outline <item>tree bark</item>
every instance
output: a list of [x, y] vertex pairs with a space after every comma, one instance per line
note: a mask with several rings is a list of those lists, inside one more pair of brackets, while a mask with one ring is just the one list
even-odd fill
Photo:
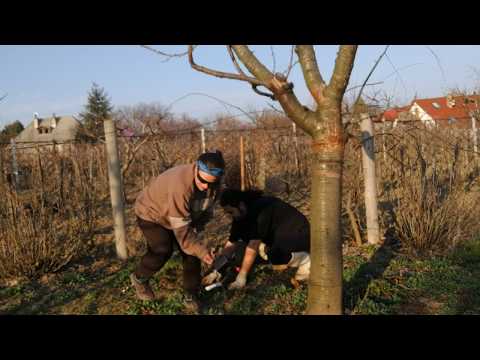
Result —
[[342, 276], [343, 268], [342, 245], [340, 227], [341, 205], [341, 184], [344, 146], [340, 116], [340, 112], [330, 110], [323, 121], [319, 122], [327, 125], [322, 132], [318, 132], [313, 136], [312, 155], [311, 234], [311, 269], [307, 307], [307, 314], [311, 315], [320, 314], [328, 314], [335, 315], [342, 314], [343, 309], [342, 302]]

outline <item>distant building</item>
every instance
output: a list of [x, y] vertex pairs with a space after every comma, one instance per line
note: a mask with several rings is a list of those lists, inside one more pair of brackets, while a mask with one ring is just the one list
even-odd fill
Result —
[[411, 104], [405, 107], [388, 109], [375, 119], [377, 123], [390, 123], [394, 127], [400, 123], [421, 121], [424, 125], [431, 126], [446, 127], [450, 126], [458, 128], [467, 129], [471, 129], [473, 119], [479, 120], [480, 110], [480, 95], [473, 94], [465, 96], [451, 96], [422, 99], [414, 99]]
[[64, 143], [69, 143], [77, 139], [82, 125], [74, 116], [56, 116], [54, 113], [51, 117], [45, 118], [40, 118], [36, 113], [32, 121], [15, 139], [18, 149], [25, 148], [29, 148], [36, 143], [43, 145], [55, 145], [59, 151], [62, 151]]

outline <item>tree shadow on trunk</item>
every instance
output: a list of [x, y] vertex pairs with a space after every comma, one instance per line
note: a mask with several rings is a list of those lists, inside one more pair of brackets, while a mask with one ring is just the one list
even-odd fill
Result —
[[391, 236], [387, 236], [385, 241], [375, 252], [370, 259], [370, 260], [360, 266], [350, 281], [344, 283], [344, 307], [346, 313], [353, 313], [361, 301], [365, 296], [369, 286], [373, 281], [381, 278], [395, 256], [395, 251], [399, 245], [392, 240]]

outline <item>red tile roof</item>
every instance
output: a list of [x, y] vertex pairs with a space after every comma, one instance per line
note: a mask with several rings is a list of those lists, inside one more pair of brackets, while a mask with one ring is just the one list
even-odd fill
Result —
[[[455, 105], [451, 109], [447, 105], [447, 97], [442, 97], [426, 99], [416, 99], [411, 104], [416, 103], [436, 121], [441, 121], [443, 120], [448, 121], [449, 118], [454, 118], [458, 120], [467, 118], [470, 119], [470, 111], [480, 110], [480, 95], [474, 95], [470, 96], [456, 96], [452, 98], [455, 100]], [[465, 103], [466, 98], [475, 100], [476, 104], [471, 102]], [[439, 106], [438, 108], [434, 107], [433, 103], [437, 103]]]
[[398, 117], [400, 113], [405, 112], [409, 110], [411, 105], [407, 105], [409, 106], [399, 107], [388, 109], [378, 116], [377, 121], [395, 121]]

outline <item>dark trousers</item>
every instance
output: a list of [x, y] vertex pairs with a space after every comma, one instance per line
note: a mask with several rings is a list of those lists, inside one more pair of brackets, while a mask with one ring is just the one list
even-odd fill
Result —
[[[147, 221], [137, 217], [137, 223], [143, 234], [147, 243], [147, 252], [141, 259], [134, 272], [137, 277], [141, 279], [147, 279], [151, 277], [160, 270], [172, 255], [174, 246], [177, 241], [172, 230], [167, 229], [158, 224]], [[178, 247], [183, 260], [183, 287], [186, 292], [193, 293], [199, 290], [201, 278], [201, 262], [197, 257], [186, 254]]]

